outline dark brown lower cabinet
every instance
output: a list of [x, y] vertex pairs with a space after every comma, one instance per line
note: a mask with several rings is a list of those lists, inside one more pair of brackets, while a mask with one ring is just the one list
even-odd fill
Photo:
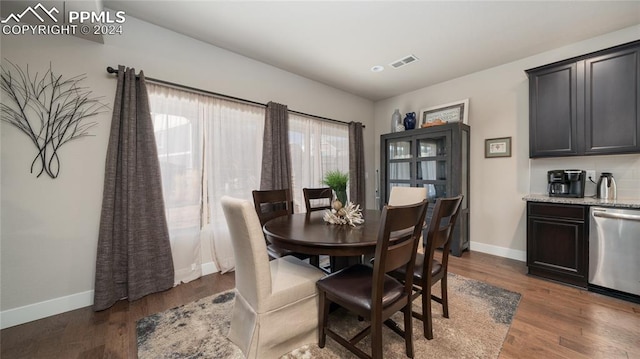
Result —
[[570, 205], [535, 202], [528, 202], [527, 207], [527, 265], [529, 274], [538, 276], [585, 288], [587, 287], [588, 273], [588, 206]]

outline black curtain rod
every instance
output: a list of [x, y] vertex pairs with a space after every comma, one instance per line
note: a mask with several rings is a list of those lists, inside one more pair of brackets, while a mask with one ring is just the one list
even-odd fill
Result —
[[[145, 76], [145, 79], [152, 82], [169, 86], [186, 90], [193, 92], [205, 94], [228, 99], [236, 101], [255, 105], [265, 107], [268, 105], [258, 102], [244, 99], [214, 92], [200, 89], [175, 83], [157, 79], [148, 77]], [[333, 119], [291, 110], [289, 112], [300, 115], [316, 118], [325, 121], [342, 124], [348, 124], [348, 123], [341, 121]], [[118, 70], [110, 66], [105, 69], [109, 74], [114, 74], [118, 72]], [[364, 128], [365, 126], [361, 126]]]

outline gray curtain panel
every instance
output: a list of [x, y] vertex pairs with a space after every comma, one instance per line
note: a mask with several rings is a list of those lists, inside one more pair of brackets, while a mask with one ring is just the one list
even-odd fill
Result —
[[174, 283], [174, 270], [163, 198], [159, 162], [143, 72], [136, 79], [135, 70], [119, 66], [117, 87], [106, 159], [102, 209], [99, 231], [97, 254], [94, 301], [93, 309], [97, 311], [109, 308], [117, 301], [126, 298], [131, 301], [152, 293], [172, 288]]
[[362, 123], [358, 122], [350, 122], [348, 128], [349, 126], [349, 174], [350, 182], [349, 186], [350, 190], [350, 198], [352, 203], [359, 204], [362, 209], [366, 209], [365, 180], [365, 163], [364, 154], [363, 131]]
[[269, 102], [266, 107], [263, 146], [263, 154], [260, 189], [263, 190], [290, 189], [292, 185], [291, 181], [292, 175], [291, 155], [289, 150], [288, 127], [288, 106], [272, 102]]

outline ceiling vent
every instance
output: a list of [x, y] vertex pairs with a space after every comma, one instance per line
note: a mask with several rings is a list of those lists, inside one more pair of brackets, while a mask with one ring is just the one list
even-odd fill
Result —
[[419, 60], [415, 55], [409, 55], [407, 56], [402, 58], [391, 63], [390, 66], [396, 69], [401, 67]]

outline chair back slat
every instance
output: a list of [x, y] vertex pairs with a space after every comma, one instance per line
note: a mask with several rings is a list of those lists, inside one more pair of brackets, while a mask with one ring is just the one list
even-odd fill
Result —
[[[411, 259], [412, 252], [415, 252], [413, 240], [413, 233], [409, 236], [404, 236], [407, 237], [403, 241], [399, 243], [394, 245], [389, 245], [387, 253], [387, 259], [385, 265], [384, 272], [387, 273], [394, 270], [406, 265]], [[417, 248], [417, 244], [415, 247]]]
[[291, 214], [293, 214], [293, 207], [289, 190], [283, 189], [279, 190], [255, 190], [252, 192], [254, 201], [255, 210], [262, 226], [268, 221], [274, 218]]
[[305, 201], [306, 211], [309, 212], [318, 211], [327, 209], [331, 209], [332, 202], [333, 196], [333, 192], [331, 188], [327, 187], [325, 188], [303, 188], [303, 192]]

